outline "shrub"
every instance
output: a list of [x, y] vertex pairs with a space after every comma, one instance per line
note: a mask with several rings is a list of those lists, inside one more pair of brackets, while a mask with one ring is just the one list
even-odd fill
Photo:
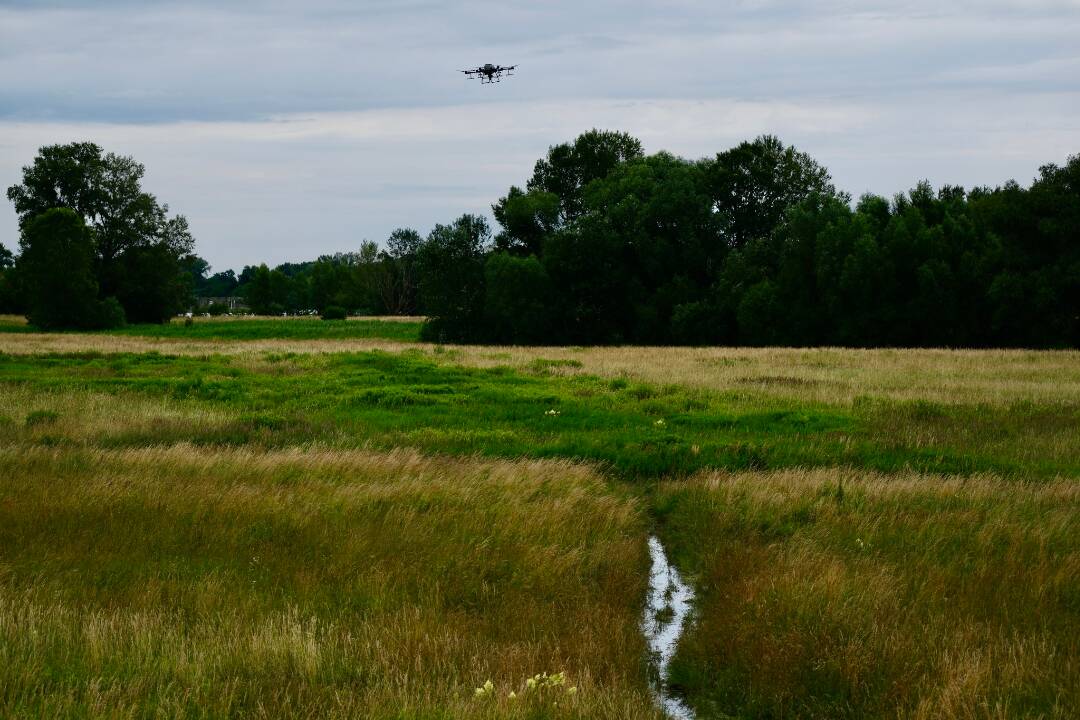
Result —
[[325, 308], [321, 316], [323, 320], [345, 320], [347, 315], [345, 309], [339, 306], [332, 305]]
[[108, 329], [122, 327], [126, 324], [126, 316], [124, 308], [115, 297], [108, 297], [98, 303], [96, 326], [103, 329]]

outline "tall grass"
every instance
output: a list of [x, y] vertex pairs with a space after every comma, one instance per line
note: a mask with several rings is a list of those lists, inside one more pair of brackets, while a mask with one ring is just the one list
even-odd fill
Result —
[[1073, 478], [1039, 483], [1007, 481], [992, 476], [952, 477], [903, 473], [892, 475], [836, 470], [794, 470], [766, 473], [708, 474], [690, 481], [661, 484], [656, 507], [677, 562], [694, 576], [700, 594], [696, 627], [681, 643], [673, 665], [673, 679], [706, 717], [933, 718], [1077, 717], [1080, 711], [1080, 485]]
[[[0, 715], [7, 717], [223, 717], [656, 717], [646, 687], [637, 623], [647, 561], [642, 543], [643, 518], [633, 500], [612, 494], [594, 472], [562, 462], [504, 463], [424, 458], [412, 452], [374, 453], [317, 449], [270, 452], [205, 450], [181, 446], [123, 450], [0, 449]], [[567, 687], [524, 693], [525, 678], [542, 671], [567, 673]], [[474, 688], [491, 679], [494, 696], [475, 699]]]
[[[444, 347], [373, 338], [212, 339], [81, 334], [0, 333], [0, 717], [653, 717], [638, 621], [646, 577], [645, 531], [653, 523], [699, 593], [694, 622], [680, 642], [671, 680], [704, 717], [1067, 718], [1080, 710], [1080, 352]], [[563, 670], [577, 689], [521, 695], [526, 676]]]
[[[270, 331], [262, 338], [183, 335], [184, 327], [170, 328], [159, 335], [141, 337], [99, 333], [0, 333], [0, 353], [21, 354], [99, 352], [161, 352], [178, 355], [222, 354], [255, 357], [271, 352], [301, 354], [379, 350], [424, 352], [434, 360], [478, 367], [508, 367], [520, 370], [543, 364], [555, 375], [596, 375], [607, 378], [724, 392], [737, 396], [847, 405], [867, 398], [954, 404], [988, 405], [1026, 403], [1080, 405], [1080, 351], [792, 348], [538, 347], [445, 346], [397, 341], [390, 321], [381, 322], [388, 334], [346, 338], [333, 336], [335, 323], [283, 319], [233, 322], [265, 322], [286, 328], [302, 322], [315, 333], [296, 340], [284, 331]], [[0, 316], [0, 326], [17, 327], [10, 317]], [[397, 323], [409, 329], [411, 322]]]

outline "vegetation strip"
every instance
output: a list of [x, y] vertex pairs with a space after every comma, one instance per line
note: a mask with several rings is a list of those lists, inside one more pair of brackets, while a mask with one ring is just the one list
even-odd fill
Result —
[[[49, 394], [73, 390], [168, 399], [224, 413], [219, 423], [159, 423], [143, 430], [130, 427], [102, 434], [95, 442], [119, 447], [185, 441], [206, 444], [281, 446], [326, 441], [345, 447], [373, 444], [388, 448], [406, 446], [444, 453], [477, 453], [505, 457], [562, 457], [601, 462], [622, 477], [656, 477], [714, 467], [734, 469], [844, 465], [884, 470], [911, 467], [934, 472], [994, 472], [1046, 477], [1078, 471], [1074, 442], [1080, 425], [1078, 406], [966, 406], [862, 400], [844, 405], [768, 398], [742, 390], [715, 392], [556, 373], [560, 365], [538, 360], [527, 373], [500, 367], [482, 369], [437, 362], [420, 353], [371, 353], [292, 356], [267, 355], [247, 360], [216, 356], [100, 355], [0, 356], [0, 381], [41, 394], [41, 403], [48, 404]], [[10, 417], [0, 432], [25, 438], [29, 430]], [[55, 442], [63, 439], [47, 428], [34, 431], [39, 441]]]

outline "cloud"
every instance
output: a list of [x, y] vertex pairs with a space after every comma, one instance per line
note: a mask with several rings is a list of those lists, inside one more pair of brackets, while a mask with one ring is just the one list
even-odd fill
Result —
[[[408, 0], [226, 3], [129, 0], [0, 2], [0, 183], [11, 185], [40, 144], [88, 139], [147, 164], [147, 187], [190, 218], [202, 253], [220, 268], [247, 262], [293, 260], [357, 246], [362, 238], [381, 239], [399, 224], [425, 229], [465, 211], [482, 212], [512, 183], [521, 183], [547, 147], [593, 127], [628, 130], [640, 137], [649, 151], [664, 149], [691, 157], [714, 153], [746, 138], [770, 131], [810, 152], [832, 169], [838, 185], [853, 192], [896, 193], [920, 179], [969, 185], [1029, 179], [1040, 164], [1080, 151], [1080, 44], [1080, 2], [1061, 0], [793, 0], [530, 2]], [[456, 70], [489, 61], [521, 65], [514, 80], [490, 87], [466, 80]], [[15, 241], [14, 213], [0, 208], [0, 243]]]
[[[25, 119], [168, 122], [180, 120], [249, 120], [293, 112], [357, 111], [383, 107], [434, 107], [479, 99], [492, 90], [464, 86], [456, 70], [489, 60], [523, 65], [517, 82], [497, 89], [505, 101], [532, 101], [551, 98], [617, 98], [772, 99], [858, 94], [870, 97], [927, 85], [944, 73], [951, 83], [982, 81], [965, 70], [984, 66], [1020, 67], [1049, 58], [1077, 58], [1080, 17], [1076, 3], [784, 2], [574, 2], [555, 0], [548, 2], [264, 3], [83, 2], [0, 5], [0, 117]], [[1074, 84], [1070, 77], [1045, 74], [1032, 79], [1028, 88], [1051, 92]]]

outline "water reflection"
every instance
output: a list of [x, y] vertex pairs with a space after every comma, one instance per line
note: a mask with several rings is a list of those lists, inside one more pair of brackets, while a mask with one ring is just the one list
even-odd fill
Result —
[[648, 543], [651, 560], [648, 595], [642, 622], [642, 629], [655, 664], [659, 680], [655, 689], [659, 706], [674, 720], [688, 720], [694, 717], [689, 707], [680, 699], [671, 695], [667, 685], [669, 664], [685, 626], [693, 597], [693, 591], [682, 579], [676, 568], [670, 565], [663, 547], [658, 538], [650, 535]]

